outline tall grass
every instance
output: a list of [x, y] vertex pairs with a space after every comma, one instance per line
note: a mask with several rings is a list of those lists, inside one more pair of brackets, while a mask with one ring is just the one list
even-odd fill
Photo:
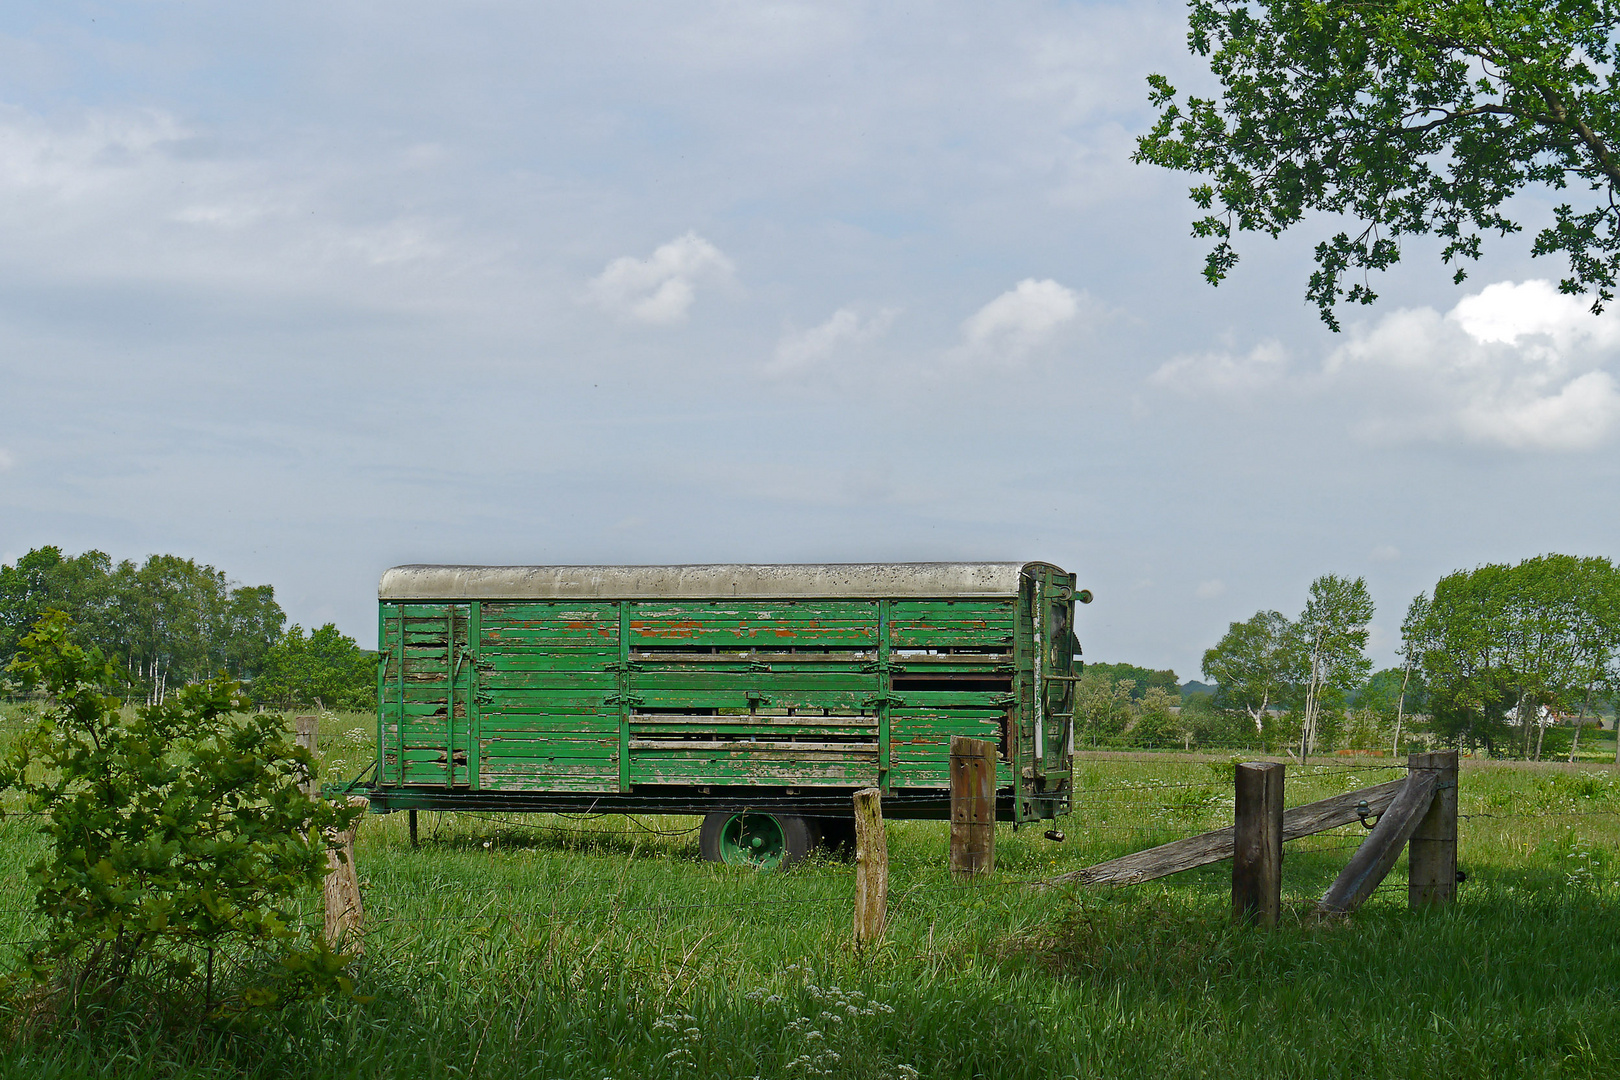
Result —
[[[1084, 760], [1066, 844], [1049, 843], [1035, 830], [999, 830], [996, 874], [985, 884], [961, 885], [945, 873], [946, 827], [936, 822], [890, 822], [890, 926], [883, 946], [861, 953], [850, 945], [853, 867], [821, 857], [784, 874], [752, 874], [699, 861], [693, 819], [423, 814], [420, 849], [409, 847], [403, 814], [365, 820], [357, 853], [372, 934], [357, 973], [365, 1001], [309, 1004], [263, 1032], [175, 1039], [134, 1020], [46, 1045], [17, 1047], [0, 1062], [0, 1077], [76, 1076], [743, 1077], [1190, 1077], [1223, 1074], [1311, 1077], [1610, 1075], [1620, 1055], [1619, 783], [1612, 769], [1463, 765], [1461, 861], [1470, 874], [1453, 908], [1414, 915], [1405, 908], [1404, 865], [1348, 923], [1318, 924], [1307, 912], [1364, 834], [1359, 824], [1287, 846], [1284, 926], [1269, 933], [1229, 925], [1229, 868], [1220, 864], [1141, 886], [1111, 891], [1032, 889], [1025, 883], [1231, 821], [1228, 762], [1116, 757]], [[18, 869], [37, 840], [18, 820], [0, 825], [0, 941], [19, 940], [29, 928]], [[1377, 762], [1337, 762], [1288, 774], [1289, 804], [1400, 776]]]

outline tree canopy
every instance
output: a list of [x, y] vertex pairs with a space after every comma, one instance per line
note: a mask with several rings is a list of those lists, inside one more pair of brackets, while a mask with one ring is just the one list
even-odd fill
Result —
[[127, 678], [152, 701], [161, 700], [167, 687], [196, 682], [220, 673], [250, 681], [281, 632], [286, 619], [270, 585], [246, 586], [231, 582], [221, 570], [173, 555], [153, 555], [140, 564], [127, 560], [114, 564], [106, 554], [96, 550], [66, 557], [58, 547], [48, 546], [29, 551], [12, 566], [0, 566], [0, 666], [12, 659], [23, 638], [46, 611], [58, 610], [69, 616], [73, 641], [97, 650], [125, 672]]
[[1174, 697], [1180, 693], [1180, 684], [1174, 671], [1169, 669], [1150, 669], [1127, 663], [1086, 663], [1085, 670], [1104, 678], [1111, 684], [1124, 680], [1131, 682], [1130, 698], [1139, 702], [1149, 689], [1157, 688]]
[[1224, 711], [1241, 711], [1268, 742], [1275, 733], [1271, 709], [1285, 707], [1300, 723], [1300, 754], [1309, 754], [1324, 731], [1332, 730], [1346, 695], [1361, 685], [1371, 665], [1364, 653], [1373, 606], [1363, 578], [1352, 580], [1329, 574], [1313, 580], [1304, 612], [1293, 623], [1276, 611], [1260, 611], [1245, 622], [1235, 622], [1202, 659], [1203, 674], [1216, 682], [1215, 704]]
[[1513, 749], [1528, 757], [1539, 743], [1541, 724], [1529, 722], [1544, 709], [1572, 712], [1602, 690], [1613, 691], [1620, 682], [1620, 571], [1605, 558], [1551, 554], [1525, 560], [1516, 565], [1490, 564], [1442, 577], [1430, 596], [1418, 596], [1404, 628], [1406, 654], [1415, 659], [1427, 680], [1434, 726], [1449, 739], [1472, 741], [1494, 753]]
[[367, 709], [375, 702], [377, 664], [374, 655], [360, 650], [355, 641], [329, 623], [306, 635], [296, 623], [268, 650], [260, 672], [253, 682], [252, 693], [256, 701], [283, 707], [318, 704], [333, 709]]
[[[1190, 192], [1202, 215], [1193, 234], [1216, 241], [1203, 271], [1217, 285], [1238, 262], [1233, 232], [1255, 231], [1277, 236], [1312, 212], [1349, 218], [1356, 224], [1319, 242], [1306, 294], [1330, 328], [1340, 328], [1334, 309], [1342, 301], [1370, 304], [1377, 298], [1365, 275], [1399, 262], [1403, 236], [1433, 234], [1445, 242], [1441, 257], [1448, 265], [1479, 258], [1483, 234], [1521, 231], [1505, 204], [1527, 186], [1574, 193], [1536, 235], [1532, 252], [1567, 258], [1564, 293], [1592, 293], [1594, 313], [1612, 299], [1620, 263], [1620, 156], [1615, 147], [1620, 135], [1620, 0], [1239, 0], [1189, 0], [1189, 47], [1208, 62], [1220, 86], [1219, 98], [1183, 97], [1162, 75], [1150, 76], [1151, 102], [1161, 113], [1150, 133], [1140, 138], [1134, 159], [1204, 176]], [[1467, 271], [1457, 264], [1453, 279], [1461, 283]]]
[[1217, 684], [1215, 703], [1220, 708], [1241, 710], [1252, 722], [1257, 733], [1263, 733], [1268, 712], [1272, 707], [1285, 705], [1290, 689], [1290, 623], [1277, 611], [1263, 611], [1244, 622], [1233, 622], [1224, 636], [1203, 655], [1202, 673]]
[[97, 650], [122, 673], [121, 694], [132, 688], [151, 702], [160, 703], [169, 689], [223, 674], [240, 681], [255, 703], [292, 707], [321, 703], [331, 708], [368, 709], [374, 700], [375, 668], [372, 657], [330, 623], [306, 635], [297, 625], [283, 633], [286, 618], [270, 585], [237, 584], [216, 568], [174, 555], [152, 555], [140, 564], [126, 560], [116, 564], [100, 550], [67, 557], [58, 547], [48, 546], [29, 551], [12, 565], [0, 565], [0, 671], [13, 658], [25, 636], [47, 611], [61, 611], [70, 618], [64, 630], [75, 644]]

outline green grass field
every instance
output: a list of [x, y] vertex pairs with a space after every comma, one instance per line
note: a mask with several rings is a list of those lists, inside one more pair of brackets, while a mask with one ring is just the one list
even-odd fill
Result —
[[[822, 858], [787, 873], [761, 875], [699, 862], [694, 819], [422, 814], [420, 849], [409, 847], [404, 814], [364, 821], [357, 858], [368, 907], [368, 954], [356, 969], [366, 1003], [330, 1001], [298, 1008], [283, 1029], [251, 1036], [161, 1039], [136, 1018], [47, 1046], [17, 1047], [0, 1061], [0, 1077], [138, 1076], [369, 1077], [1065, 1077], [1394, 1077], [1611, 1076], [1620, 1060], [1620, 778], [1611, 765], [1533, 766], [1464, 761], [1460, 861], [1470, 875], [1452, 909], [1415, 915], [1406, 910], [1404, 867], [1346, 924], [1316, 924], [1307, 912], [1361, 839], [1360, 825], [1288, 844], [1285, 857], [1285, 926], [1271, 933], [1229, 926], [1229, 863], [1118, 891], [1034, 890], [1027, 882], [1231, 822], [1230, 763], [1168, 755], [1097, 755], [1079, 764], [1080, 795], [1063, 844], [1001, 827], [996, 875], [984, 884], [960, 885], [946, 874], [946, 827], [936, 822], [890, 822], [890, 929], [882, 947], [859, 954], [850, 946], [853, 866]], [[38, 844], [26, 821], [0, 823], [0, 942], [24, 941], [31, 927], [23, 872]], [[1289, 805], [1397, 777], [1388, 759], [1336, 760], [1288, 772]], [[365, 718], [327, 718], [328, 778], [349, 779], [365, 758], [338, 739]]]

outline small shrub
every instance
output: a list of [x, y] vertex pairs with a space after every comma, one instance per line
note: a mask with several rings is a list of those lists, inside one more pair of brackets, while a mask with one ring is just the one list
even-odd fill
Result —
[[1151, 687], [1143, 697], [1139, 718], [1128, 734], [1133, 744], [1144, 748], [1179, 747], [1183, 745], [1184, 732], [1179, 719], [1171, 708], [1179, 703], [1179, 699], [1171, 696], [1158, 687]]
[[327, 867], [323, 831], [345, 826], [358, 811], [310, 800], [300, 786], [313, 776], [313, 759], [288, 739], [281, 716], [244, 714], [247, 703], [234, 683], [223, 678], [189, 686], [124, 718], [117, 699], [102, 692], [119, 674], [96, 651], [72, 642], [66, 616], [52, 612], [25, 638], [10, 671], [48, 694], [37, 721], [17, 737], [0, 768], [0, 788], [22, 792], [27, 812], [43, 816], [48, 853], [28, 870], [36, 912], [46, 921], [43, 936], [24, 956], [24, 973], [32, 978], [30, 1021], [81, 1021], [137, 1000], [171, 1015], [238, 1016], [289, 1000], [346, 988], [343, 957], [307, 940], [290, 902], [299, 891], [320, 883]]

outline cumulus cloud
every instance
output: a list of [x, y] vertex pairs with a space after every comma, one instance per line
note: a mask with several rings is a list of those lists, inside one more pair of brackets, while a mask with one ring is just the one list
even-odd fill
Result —
[[1620, 423], [1620, 387], [1606, 367], [1620, 347], [1620, 323], [1611, 315], [1593, 317], [1582, 300], [1561, 294], [1548, 281], [1498, 282], [1462, 300], [1444, 317], [1431, 308], [1395, 311], [1369, 327], [1359, 327], [1328, 359], [1324, 368], [1331, 382], [1372, 384], [1374, 406], [1357, 430], [1374, 441], [1406, 441], [1414, 438], [1455, 439], [1516, 449], [1573, 451], [1591, 448], [1606, 440]]
[[1083, 306], [1093, 303], [1087, 295], [1068, 288], [1051, 279], [1037, 280], [1031, 278], [1019, 282], [1015, 287], [992, 300], [963, 323], [962, 355], [1014, 362], [1022, 359], [1034, 349], [1048, 342], [1063, 325], [1072, 321], [1080, 314]]
[[1158, 368], [1150, 378], [1153, 383], [1181, 393], [1254, 391], [1268, 387], [1282, 380], [1288, 371], [1288, 356], [1281, 344], [1274, 340], [1266, 340], [1257, 345], [1246, 354], [1238, 355], [1229, 350], [1180, 355]]
[[824, 322], [807, 330], [787, 332], [778, 343], [772, 360], [766, 367], [768, 374], [785, 375], [806, 371], [823, 364], [842, 352], [873, 341], [888, 331], [898, 313], [895, 309], [883, 309], [864, 321], [856, 310], [850, 307], [842, 307]]
[[716, 246], [691, 231], [659, 247], [646, 259], [625, 256], [612, 260], [601, 273], [589, 283], [589, 297], [606, 311], [651, 324], [670, 324], [684, 321], [695, 299], [699, 283], [729, 280], [733, 273], [733, 264]]
[[1219, 578], [1200, 583], [1195, 590], [1195, 596], [1201, 600], [1210, 600], [1218, 598], [1226, 592], [1226, 586]]

